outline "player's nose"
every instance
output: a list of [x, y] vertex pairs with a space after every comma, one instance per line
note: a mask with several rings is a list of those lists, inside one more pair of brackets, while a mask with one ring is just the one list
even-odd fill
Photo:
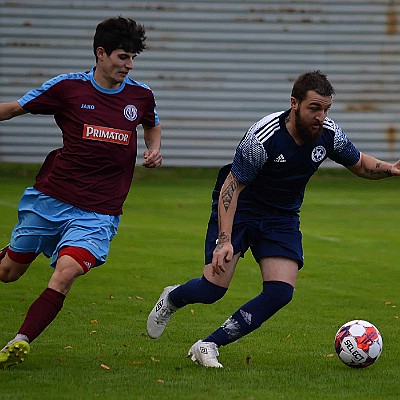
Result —
[[128, 59], [125, 64], [125, 67], [129, 69], [133, 69], [134, 65], [134, 61], [132, 59]]
[[317, 113], [316, 118], [319, 122], [323, 122], [326, 116], [326, 113], [323, 111], [319, 111], [321, 112]]

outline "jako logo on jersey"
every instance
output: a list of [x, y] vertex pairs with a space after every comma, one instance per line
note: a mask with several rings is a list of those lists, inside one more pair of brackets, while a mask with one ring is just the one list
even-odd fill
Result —
[[83, 138], [85, 139], [101, 141], [115, 143], [125, 145], [129, 145], [130, 139], [132, 132], [130, 131], [104, 127], [85, 124], [83, 131]]
[[134, 121], [137, 117], [137, 108], [133, 105], [127, 105], [124, 110], [124, 114], [125, 118], [126, 118], [130, 121]]
[[84, 102], [81, 106], [81, 109], [89, 109], [94, 110], [95, 108], [95, 106], [90, 104], [84, 104]]
[[322, 146], [318, 146], [313, 149], [311, 157], [313, 162], [319, 162], [323, 160], [326, 154], [326, 149]]

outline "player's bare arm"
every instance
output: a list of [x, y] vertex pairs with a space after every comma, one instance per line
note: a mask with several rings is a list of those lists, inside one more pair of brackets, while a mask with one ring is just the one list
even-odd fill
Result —
[[218, 242], [213, 255], [212, 265], [214, 273], [219, 274], [225, 271], [225, 263], [230, 261], [233, 256], [233, 248], [231, 242], [231, 235], [234, 216], [236, 211], [237, 203], [240, 192], [244, 189], [245, 185], [241, 184], [233, 174], [229, 173], [222, 187], [219, 199], [218, 211], [219, 229]]
[[144, 135], [144, 141], [146, 145], [147, 149], [144, 153], [144, 161], [141, 165], [147, 168], [156, 168], [162, 165], [162, 156], [160, 151], [161, 145], [161, 127], [162, 126], [158, 125], [151, 127], [143, 125]]
[[1, 121], [6, 120], [8, 120], [14, 117], [25, 114], [26, 112], [20, 105], [17, 101], [12, 101], [14, 102], [10, 102], [0, 103], [0, 119]]
[[222, 189], [221, 196], [221, 200], [225, 210], [227, 213], [231, 204], [233, 196], [235, 191], [238, 187], [239, 183], [235, 177], [230, 173], [227, 178], [226, 183]]
[[367, 179], [376, 180], [394, 176], [400, 175], [400, 160], [394, 164], [382, 161], [366, 154], [360, 152], [360, 159], [354, 166], [348, 167], [349, 170], [358, 176]]

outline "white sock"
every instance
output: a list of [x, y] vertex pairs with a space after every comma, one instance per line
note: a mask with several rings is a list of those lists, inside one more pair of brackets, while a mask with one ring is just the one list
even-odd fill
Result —
[[12, 341], [17, 341], [22, 340], [27, 342], [28, 344], [29, 342], [29, 340], [27, 336], [22, 334], [17, 334], [14, 340]]

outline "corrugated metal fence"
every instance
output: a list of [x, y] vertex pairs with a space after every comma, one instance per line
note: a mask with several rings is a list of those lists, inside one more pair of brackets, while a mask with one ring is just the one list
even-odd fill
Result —
[[[400, 37], [399, 28], [400, 0], [338, 0], [298, 1], [294, 0], [256, 1], [235, 0], [227, 1], [76, 1], [60, 0], [10, 1], [0, 0], [0, 101], [12, 101], [56, 75], [67, 72], [87, 70], [93, 65], [92, 38], [96, 24], [107, 17], [119, 15], [129, 16], [144, 24], [147, 32], [147, 50], [137, 58], [135, 70], [130, 74], [136, 79], [147, 84], [154, 90], [163, 129], [163, 148], [164, 164], [168, 166], [218, 166], [231, 160], [236, 144], [250, 125], [268, 113], [288, 108], [292, 83], [299, 74], [307, 70], [320, 69], [328, 75], [337, 93], [330, 116], [341, 126], [360, 149], [385, 160], [393, 160], [399, 157], [400, 101]], [[24, 116], [0, 123], [0, 162], [41, 162], [48, 151], [61, 145], [60, 133], [50, 116]]]

